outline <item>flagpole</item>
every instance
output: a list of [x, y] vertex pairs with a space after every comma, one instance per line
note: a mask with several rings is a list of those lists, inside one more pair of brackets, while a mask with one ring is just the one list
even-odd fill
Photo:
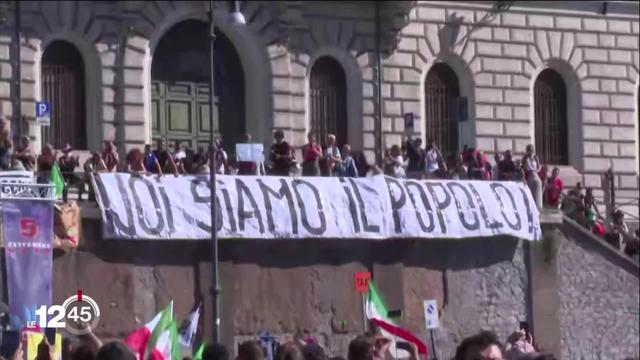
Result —
[[432, 344], [432, 350], [433, 354], [431, 357], [432, 360], [437, 360], [438, 358], [437, 354], [436, 345], [434, 334], [434, 330], [432, 328], [430, 331], [431, 342]]
[[[214, 111], [218, 111], [214, 105], [216, 100], [214, 91], [215, 73], [215, 56], [214, 45], [216, 37], [215, 33], [214, 8], [214, 0], [209, 0], [210, 8], [209, 14], [210, 36], [209, 50], [210, 54], [209, 95], [209, 135], [211, 160], [210, 177], [210, 192], [211, 240], [212, 244], [213, 306], [213, 314], [214, 322], [213, 337], [216, 343], [220, 343], [220, 296], [221, 292], [219, 276], [219, 248], [217, 222], [216, 172], [217, 168], [216, 159], [216, 151], [214, 134], [215, 130], [214, 123]], [[245, 19], [240, 10], [240, 2], [237, 0], [234, 3], [234, 10], [231, 16], [231, 22], [235, 25], [245, 25]]]
[[363, 324], [363, 328], [364, 332], [367, 332], [368, 330], [368, 323], [366, 309], [366, 298], [367, 294], [368, 293], [364, 292], [361, 294], [362, 300], [362, 306]]
[[213, 334], [213, 338], [216, 343], [220, 343], [220, 320], [219, 315], [220, 311], [219, 298], [220, 294], [219, 281], [219, 268], [217, 226], [216, 179], [216, 169], [217, 171], [214, 131], [215, 131], [214, 124], [215, 99], [214, 88], [215, 75], [214, 66], [214, 58], [215, 26], [213, 13], [214, 5], [214, 1], [210, 0], [209, 24], [210, 26], [210, 41], [209, 48], [210, 56], [209, 99], [209, 130], [210, 162], [211, 166], [210, 171], [210, 205], [211, 229], [212, 257], [213, 303], [212, 312], [214, 321]]

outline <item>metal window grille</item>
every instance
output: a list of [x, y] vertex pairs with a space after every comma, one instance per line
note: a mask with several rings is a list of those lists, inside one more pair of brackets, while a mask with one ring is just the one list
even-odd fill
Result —
[[47, 127], [42, 127], [43, 142], [52, 144], [54, 148], [61, 149], [67, 142], [76, 149], [86, 149], [87, 144], [86, 137], [86, 122], [84, 80], [84, 65], [80, 54], [74, 46], [62, 41], [56, 41], [46, 48], [42, 62], [42, 100], [48, 101], [51, 106], [51, 125]]
[[312, 67], [310, 79], [310, 128], [316, 134], [318, 142], [324, 144], [327, 134], [334, 134], [338, 145], [340, 146], [348, 142], [347, 129], [346, 77], [344, 71], [338, 62], [328, 57], [324, 57], [319, 59]]
[[551, 69], [547, 69], [540, 73], [534, 85], [535, 129], [535, 143], [536, 151], [542, 162], [546, 164], [568, 165], [568, 138], [567, 121], [566, 88], [564, 82], [559, 74]]
[[[462, 104], [466, 105], [467, 101], [459, 101], [459, 86], [457, 77], [451, 68], [447, 64], [440, 63], [433, 66], [427, 75], [425, 86], [425, 128], [426, 140], [433, 139], [435, 143], [443, 153], [450, 154], [454, 154], [459, 151], [458, 136], [458, 122], [466, 112], [462, 112], [458, 107]], [[457, 108], [459, 111], [452, 111]]]

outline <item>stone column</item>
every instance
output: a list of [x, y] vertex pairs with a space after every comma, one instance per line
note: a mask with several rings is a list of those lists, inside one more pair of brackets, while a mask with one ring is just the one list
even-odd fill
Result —
[[555, 210], [546, 210], [541, 213], [541, 222], [543, 229], [543, 240], [538, 242], [531, 242], [526, 253], [528, 257], [530, 282], [531, 330], [535, 341], [544, 351], [553, 353], [559, 360], [561, 355], [561, 337], [559, 313], [560, 301], [558, 289], [557, 250], [561, 241], [564, 241], [564, 236], [558, 228], [562, 223], [562, 212]]

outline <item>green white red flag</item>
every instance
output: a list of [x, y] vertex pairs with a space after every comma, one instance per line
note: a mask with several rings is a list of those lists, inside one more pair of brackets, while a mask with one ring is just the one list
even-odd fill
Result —
[[403, 341], [415, 344], [420, 354], [427, 355], [428, 351], [426, 345], [416, 336], [410, 332], [398, 326], [392, 319], [388, 317], [388, 310], [380, 293], [373, 281], [369, 281], [368, 293], [366, 303], [366, 316], [370, 324], [378, 328], [383, 336], [391, 340], [391, 345], [389, 350], [392, 356], [397, 359], [407, 358], [411, 355], [407, 351], [398, 348], [396, 345], [398, 341]]
[[180, 351], [178, 343], [178, 338], [177, 327], [173, 317], [173, 302], [172, 302], [159, 313], [148, 323], [143, 327], [135, 331], [127, 336], [124, 341], [127, 346], [135, 353], [138, 360], [180, 360]]

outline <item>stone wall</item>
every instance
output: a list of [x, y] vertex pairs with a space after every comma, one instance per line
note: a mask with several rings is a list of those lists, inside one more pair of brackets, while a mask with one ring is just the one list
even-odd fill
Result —
[[[321, 343], [331, 355], [346, 355], [348, 342], [363, 331], [361, 299], [354, 289], [353, 276], [358, 271], [371, 271], [390, 309], [403, 309], [403, 318], [399, 321], [429, 343], [424, 324], [422, 300], [437, 299], [443, 326], [435, 332], [440, 356], [451, 357], [459, 340], [483, 328], [496, 330], [503, 339], [522, 321], [527, 320], [527, 277], [521, 242], [506, 238], [487, 239], [373, 242], [369, 241], [282, 241], [270, 242], [246, 240], [221, 242], [222, 338], [231, 347], [265, 329], [284, 341], [298, 333], [307, 332]], [[85, 240], [80, 250], [54, 257], [54, 302], [64, 300], [79, 289], [96, 300], [104, 315], [96, 333], [104, 338], [120, 338], [150, 319], [157, 310], [173, 299], [176, 316], [184, 319], [197, 297], [204, 300], [201, 335], [210, 340], [212, 325], [210, 247], [207, 242], [95, 241], [97, 222], [84, 225]]]
[[[331, 355], [346, 355], [348, 342], [363, 330], [361, 298], [353, 289], [353, 273], [370, 270], [390, 309], [402, 309], [403, 317], [397, 321], [430, 344], [425, 328], [422, 303], [426, 299], [437, 299], [442, 326], [435, 333], [439, 358], [450, 358], [460, 340], [482, 329], [495, 330], [503, 341], [522, 321], [528, 321], [536, 335], [546, 324], [536, 324], [531, 314], [535, 312], [530, 289], [531, 263], [527, 262], [529, 245], [509, 238], [460, 239], [375, 241], [299, 240], [293, 241], [225, 240], [221, 241], [221, 299], [222, 339], [232, 350], [240, 342], [266, 329], [283, 342], [304, 331], [317, 339]], [[53, 302], [59, 303], [80, 289], [99, 303], [103, 317], [95, 332], [102, 338], [120, 338], [151, 319], [158, 310], [173, 299], [176, 318], [183, 319], [198, 299], [204, 301], [199, 336], [206, 340], [212, 337], [212, 280], [210, 243], [203, 241], [101, 241], [99, 222], [83, 219], [83, 237], [80, 250], [54, 255]], [[559, 294], [559, 320], [552, 330], [562, 339], [559, 348], [563, 359], [621, 359], [625, 356], [638, 356], [638, 267], [622, 262], [599, 243], [582, 240], [557, 241], [550, 251], [542, 244], [536, 244], [548, 254], [557, 253], [556, 262], [536, 261], [532, 265], [545, 267], [554, 278], [555, 293]], [[560, 237], [576, 236], [573, 230]]]
[[[456, 346], [463, 338], [483, 329], [494, 329], [503, 339], [527, 318], [526, 304], [527, 282], [522, 247], [517, 241], [504, 238], [420, 242], [394, 241], [379, 243], [352, 241], [350, 245], [335, 243], [300, 244], [289, 242], [277, 248], [272, 245], [256, 245], [264, 250], [253, 255], [234, 252], [234, 308], [237, 342], [264, 329], [284, 339], [299, 331], [307, 331], [321, 343], [330, 354], [346, 356], [348, 342], [362, 329], [360, 298], [353, 288], [353, 274], [370, 268], [390, 310], [402, 309], [403, 317], [400, 322], [429, 344], [429, 338], [424, 326], [423, 299], [434, 299], [438, 301], [442, 325], [436, 332], [438, 353], [443, 359], [453, 356]], [[236, 246], [237, 252], [247, 247]], [[343, 320], [347, 325], [345, 329], [341, 327]]]
[[427, 340], [429, 340], [425, 327], [423, 311], [423, 299], [436, 299], [440, 308], [441, 326], [434, 334], [437, 344], [438, 358], [449, 359], [455, 354], [455, 348], [464, 338], [484, 329], [494, 330], [503, 341], [518, 327], [520, 321], [528, 321], [528, 281], [524, 254], [523, 243], [507, 238], [494, 238], [492, 239], [480, 239], [440, 241], [417, 243], [409, 249], [403, 262], [404, 312], [405, 310], [404, 325]]
[[560, 244], [557, 258], [558, 276], [560, 327], [563, 359], [623, 359], [628, 357], [635, 358], [639, 357], [640, 317], [640, 289], [637, 269], [631, 271], [619, 257], [608, 255], [605, 247], [588, 241], [576, 241], [571, 237]]

